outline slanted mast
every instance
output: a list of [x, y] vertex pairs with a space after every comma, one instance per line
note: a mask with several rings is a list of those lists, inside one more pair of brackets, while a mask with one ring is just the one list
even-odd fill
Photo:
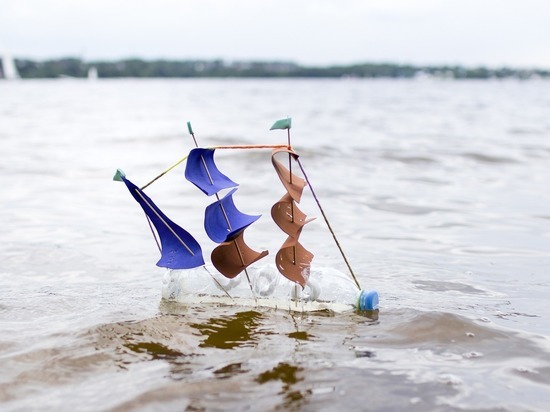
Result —
[[169, 219], [143, 191], [130, 181], [120, 169], [115, 174], [114, 180], [123, 181], [133, 197], [140, 204], [148, 219], [155, 228], [160, 239], [160, 245], [161, 257], [156, 266], [172, 269], [190, 269], [204, 265], [204, 261], [202, 251], [199, 244], [192, 235]]
[[191, 150], [187, 158], [187, 166], [185, 170], [185, 178], [196, 186], [208, 196], [216, 194], [223, 189], [236, 187], [239, 185], [219, 171], [214, 161], [214, 149], [201, 148], [197, 148]]
[[[220, 172], [214, 161], [214, 149], [196, 148], [190, 152], [186, 166], [185, 177], [208, 196], [215, 195], [217, 200], [208, 206], [205, 211], [204, 227], [209, 237], [215, 242], [221, 244], [212, 251], [211, 257], [212, 263], [221, 274], [228, 278], [233, 278], [243, 271], [253, 263], [268, 255], [267, 251], [257, 252], [250, 248], [244, 241], [244, 230], [261, 216], [248, 215], [241, 212], [236, 208], [233, 199], [237, 184]], [[218, 194], [222, 189], [234, 188], [221, 199]]]
[[248, 215], [241, 212], [236, 208], [233, 199], [233, 195], [237, 189], [233, 189], [222, 198], [207, 206], [205, 213], [204, 227], [207, 234], [214, 242], [219, 243], [226, 242], [234, 238], [245, 229], [260, 218], [262, 215]]

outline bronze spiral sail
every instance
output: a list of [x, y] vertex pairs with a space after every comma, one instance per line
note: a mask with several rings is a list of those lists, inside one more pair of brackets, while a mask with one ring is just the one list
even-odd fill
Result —
[[[288, 279], [299, 284], [304, 287], [309, 277], [310, 271], [310, 265], [314, 255], [302, 246], [298, 240], [304, 225], [314, 219], [306, 219], [306, 216], [297, 206], [301, 198], [304, 187], [307, 185], [306, 181], [292, 173], [290, 169], [291, 159], [297, 159], [298, 155], [289, 149], [275, 149], [272, 154], [272, 163], [283, 185], [287, 191], [279, 201], [273, 205], [271, 212], [272, 218], [282, 231], [286, 233], [288, 237], [277, 253], [275, 259], [277, 268], [280, 273]], [[289, 158], [289, 168], [287, 168], [275, 158], [280, 153], [287, 153]]]

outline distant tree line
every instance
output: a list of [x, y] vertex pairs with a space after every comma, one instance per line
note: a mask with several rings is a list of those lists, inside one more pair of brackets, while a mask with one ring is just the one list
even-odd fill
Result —
[[247, 78], [261, 77], [272, 78], [280, 77], [307, 78], [399, 78], [432, 77], [463, 79], [518, 78], [523, 79], [536, 78], [550, 78], [550, 70], [536, 69], [515, 69], [507, 68], [491, 69], [482, 67], [470, 68], [459, 66], [419, 66], [382, 63], [372, 63], [318, 67], [308, 67], [289, 62], [250, 61], [228, 62], [221, 60], [153, 60], [129, 59], [117, 61], [94, 61], [86, 62], [77, 58], [63, 58], [53, 60], [37, 61], [25, 59], [16, 59], [15, 63], [21, 78], [54, 78], [67, 77], [82, 78], [87, 77], [90, 68], [95, 67], [100, 78], [110, 78], [134, 77], [143, 78], [199, 78], [224, 77]]

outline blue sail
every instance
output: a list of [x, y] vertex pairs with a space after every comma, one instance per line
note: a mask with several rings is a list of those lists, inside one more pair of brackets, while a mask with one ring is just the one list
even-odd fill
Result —
[[191, 150], [188, 156], [185, 172], [186, 179], [195, 185], [209, 197], [223, 189], [239, 186], [226, 176], [220, 172], [214, 162], [214, 149], [196, 148]]
[[131, 194], [143, 209], [145, 213], [155, 227], [160, 239], [162, 247], [161, 255], [161, 259], [157, 262], [157, 266], [164, 267], [171, 269], [188, 269], [204, 265], [204, 261], [201, 248], [197, 241], [185, 230], [170, 220], [154, 203], [148, 196], [130, 181], [123, 176], [120, 177], [126, 185]]
[[239, 211], [235, 205], [232, 196], [237, 189], [233, 189], [221, 199], [209, 205], [205, 211], [205, 220], [204, 224], [207, 234], [214, 242], [221, 243], [231, 240], [243, 230], [261, 217], [261, 215], [247, 215]]

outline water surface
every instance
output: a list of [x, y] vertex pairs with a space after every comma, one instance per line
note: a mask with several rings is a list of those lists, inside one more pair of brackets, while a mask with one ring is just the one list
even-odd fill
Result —
[[[550, 325], [548, 300], [550, 283], [550, 83], [543, 81], [461, 81], [219, 80], [58, 80], [0, 82], [1, 197], [0, 268], [0, 401], [2, 410], [336, 410], [548, 410], [550, 406]], [[307, 314], [237, 306], [183, 305], [160, 300], [164, 270], [154, 267], [159, 255], [142, 213], [123, 186], [110, 180], [118, 166], [137, 184], [144, 184], [183, 156], [193, 147], [184, 123], [191, 119], [200, 144], [286, 143], [286, 133], [267, 130], [275, 120], [289, 115], [293, 118], [292, 139], [315, 190], [363, 287], [380, 291], [381, 309], [377, 315], [319, 313]], [[247, 242], [256, 249], [270, 249], [272, 256], [284, 239], [268, 218], [271, 206], [283, 193], [266, 151], [217, 153], [220, 169], [241, 184], [236, 202], [245, 213], [265, 215], [247, 231]], [[184, 180], [181, 166], [147, 189], [167, 214], [199, 238], [207, 257], [213, 246], [202, 230], [202, 210], [210, 201]], [[311, 197], [307, 191], [300, 209], [319, 218], [305, 228], [300, 241], [315, 254], [315, 263], [347, 271]]]

